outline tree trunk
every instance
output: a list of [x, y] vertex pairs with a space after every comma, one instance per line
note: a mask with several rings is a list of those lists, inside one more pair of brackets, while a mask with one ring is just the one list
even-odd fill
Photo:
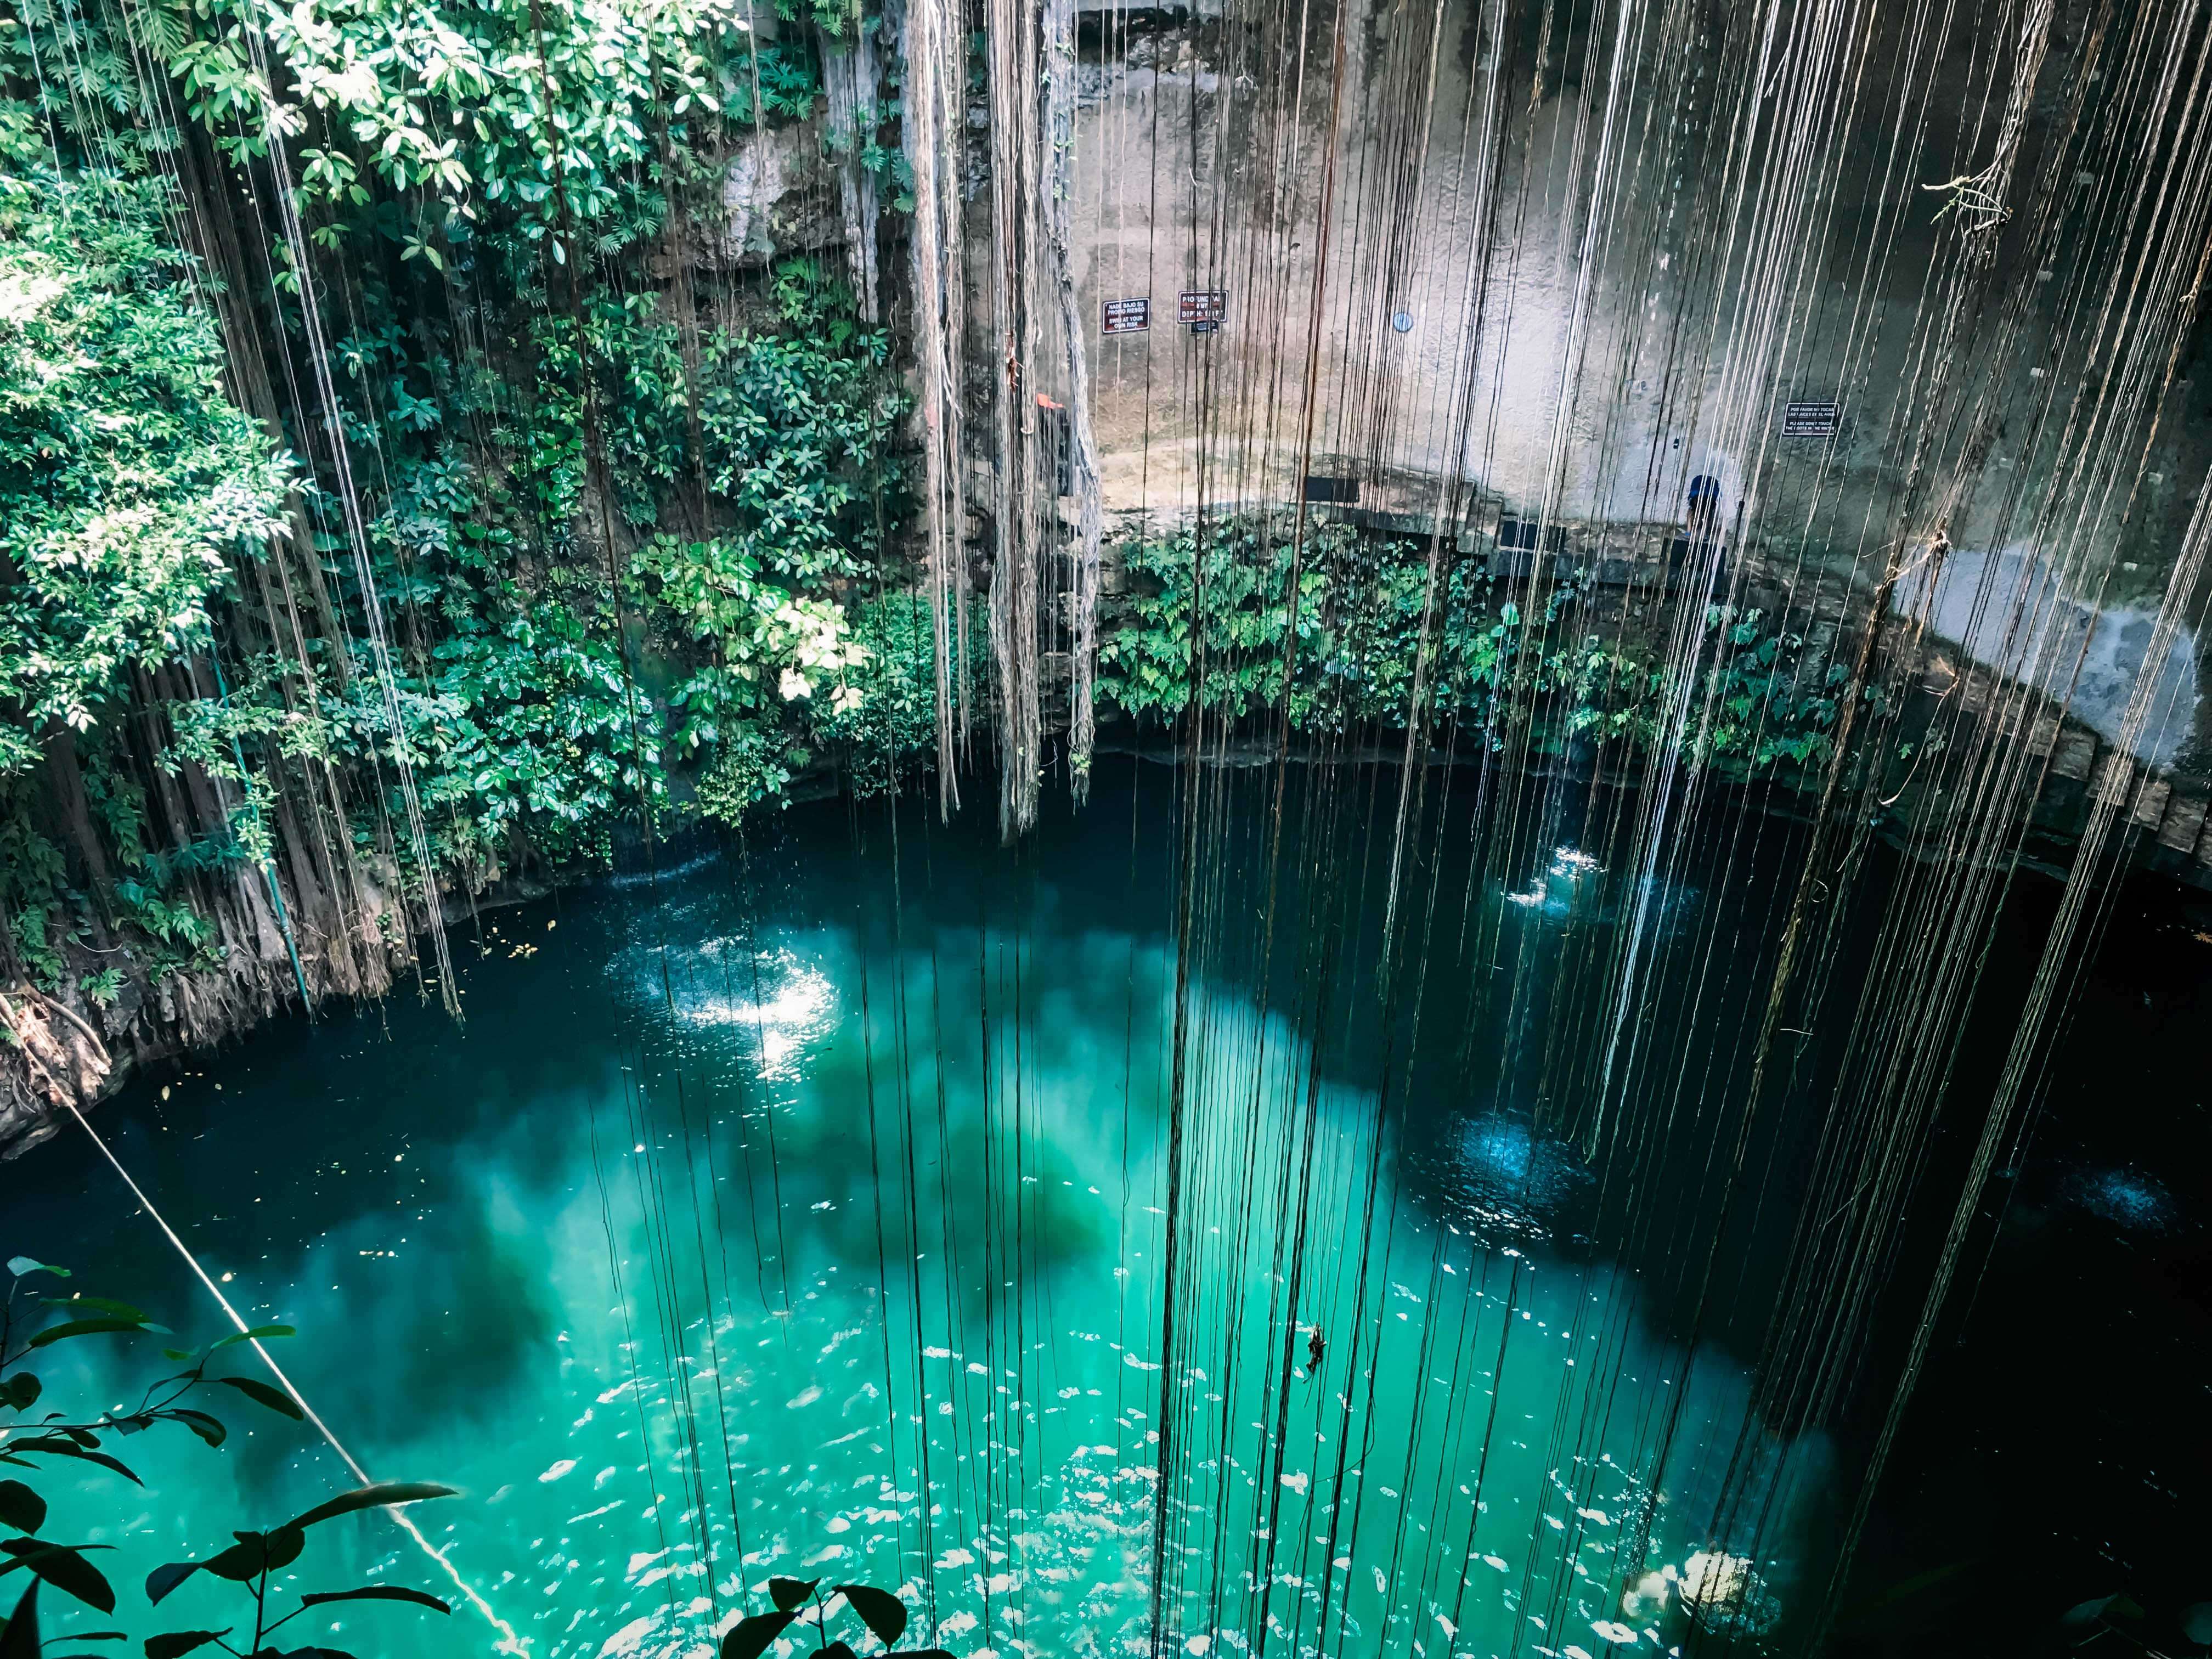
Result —
[[109, 915], [109, 894], [112, 885], [112, 869], [91, 817], [73, 729], [59, 722], [46, 735], [45, 748], [49, 785], [62, 830], [76, 854], [96, 906], [104, 918]]

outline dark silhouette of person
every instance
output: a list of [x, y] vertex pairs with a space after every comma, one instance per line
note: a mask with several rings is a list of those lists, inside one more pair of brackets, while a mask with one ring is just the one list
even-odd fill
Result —
[[1717, 478], [1710, 475], [1696, 475], [1689, 483], [1687, 526], [1691, 539], [1701, 544], [1717, 539], [1720, 518], [1721, 485]]
[[1310, 1336], [1308, 1353], [1308, 1373], [1309, 1378], [1316, 1374], [1322, 1360], [1325, 1346], [1325, 1337], [1317, 1325], [1312, 1330]]

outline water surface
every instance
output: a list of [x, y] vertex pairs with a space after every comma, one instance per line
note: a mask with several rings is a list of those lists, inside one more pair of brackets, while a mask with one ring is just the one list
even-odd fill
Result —
[[[1770, 1434], [1750, 1409], [1750, 1372], [1783, 1212], [1715, 1220], [1711, 1150], [1696, 1109], [1652, 1125], [1633, 1239], [1595, 1223], [1624, 1188], [1553, 1097], [1587, 1083], [1606, 1040], [1603, 943], [1643, 914], [1665, 995], [1609, 1109], [1643, 1112], [1704, 1066], [1723, 1101], [1774, 896], [1756, 843], [1717, 834], [1643, 897], [1565, 840], [1537, 848], [1522, 880], [1474, 893], [1423, 878], [1422, 976], [1380, 967], [1372, 862], [1267, 890], [1251, 840], [1230, 843], [1194, 916], [1180, 1184], [1169, 1181], [1176, 991], [1173, 818], [1164, 770], [1109, 769], [1092, 809], [1010, 852], [969, 831], [833, 805], [796, 810], [750, 843], [485, 916], [464, 958], [466, 1025], [410, 1002], [272, 1030], [102, 1108], [100, 1127], [246, 1316], [297, 1325], [278, 1355], [308, 1401], [378, 1478], [445, 1480], [466, 1494], [411, 1513], [508, 1632], [464, 1605], [448, 1620], [377, 1606], [289, 1627], [389, 1654], [699, 1655], [774, 1572], [898, 1588], [937, 1641], [961, 1654], [1149, 1653], [1155, 1604], [1177, 1650], [1595, 1655], [1729, 1639], [1784, 1646], [1826, 1583], [1839, 1450], [1821, 1433]], [[118, 1585], [350, 1484], [312, 1433], [240, 1404], [221, 1452], [167, 1433], [129, 1443], [146, 1490], [96, 1475], [58, 1504], [53, 1531], [115, 1546]], [[6, 1173], [7, 1242], [202, 1337], [222, 1327], [176, 1257], [82, 1146], [59, 1145]], [[303, 1589], [379, 1580], [441, 1589], [442, 1571], [381, 1516], [327, 1526], [294, 1577]], [[2084, 1169], [2052, 1201], [2120, 1229], [2194, 1223], [2157, 1177]], [[58, 1351], [49, 1392], [120, 1401], [153, 1347], [105, 1340]], [[127, 1588], [133, 1631], [230, 1622], [223, 1587], [200, 1578], [149, 1618]], [[1686, 1259], [1723, 1262], [1686, 1364]], [[1786, 1165], [1796, 1143], [1785, 1125], [1758, 1152]]]

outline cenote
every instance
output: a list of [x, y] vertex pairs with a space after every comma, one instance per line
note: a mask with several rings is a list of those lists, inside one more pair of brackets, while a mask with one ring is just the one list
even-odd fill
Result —
[[2212, 1120], [2212, 0], [23, 0], [0, 13], [0, 1659], [2210, 1659]]
[[[1868, 1291], [1843, 1407], [1812, 1409], [1786, 1366], [1802, 1282], [1806, 1192], [1846, 1021], [1826, 1021], [1764, 1113], [1746, 1116], [1747, 1030], [1774, 962], [1780, 867], [1803, 832], [1719, 799], [1684, 828], [1687, 853], [1654, 878], [1582, 850], [1604, 827], [1601, 791], [1506, 828], [1463, 773], [1433, 772], [1434, 819], [1388, 917], [1395, 767], [1288, 768], [1271, 892], [1276, 768], [1181, 769], [1109, 758], [1079, 815], [1059, 798], [1018, 848], [910, 804], [799, 805], [729, 844], [663, 845], [611, 877], [455, 927], [465, 1022], [408, 996], [281, 1025], [133, 1085], [94, 1115], [108, 1146], [246, 1318], [298, 1328], [272, 1349], [301, 1395], [376, 1479], [444, 1481], [464, 1495], [409, 1510], [455, 1579], [379, 1512], [324, 1526], [322, 1577], [425, 1587], [456, 1602], [449, 1619], [342, 1606], [301, 1636], [418, 1654], [701, 1655], [774, 1575], [896, 1588], [936, 1642], [960, 1653], [1145, 1653], [1161, 1628], [1180, 1653], [1798, 1651], [1824, 1608], [1846, 1650], [1928, 1652], [2049, 1640], [2053, 1602], [2189, 1579], [2203, 1454], [2169, 1432], [2200, 1389], [2203, 1109], [2184, 1042], [2204, 1012], [2203, 945], [2170, 920], [2172, 892], [2126, 890], [2054, 1066], [2044, 1115], [1990, 1186], [1968, 1310], [1952, 1312], [1849, 1574], [1830, 1583], [1861, 1469], [1918, 1301]], [[152, 1433], [125, 1443], [143, 1489], [99, 1471], [55, 1492], [49, 1534], [106, 1547], [118, 1583], [305, 1508], [350, 1479], [307, 1425], [235, 1412], [225, 1448]], [[224, 1328], [212, 1301], [82, 1135], [8, 1166], [0, 1203], [18, 1245], [198, 1338]], [[67, 1344], [40, 1365], [50, 1396], [125, 1401], [153, 1359], [143, 1336]], [[1998, 1065], [2027, 971], [1998, 961], [1966, 1024], [1961, 1072]], [[1899, 1250], [1924, 1250], [1966, 1150], [1937, 1133]], [[1641, 926], [1650, 977], [1616, 1047], [1621, 937]], [[1208, 830], [1202, 893], [1179, 920], [1176, 858], [1193, 811]], [[202, 1577], [164, 1604], [178, 1624], [221, 1626], [230, 1587]], [[1188, 937], [1180, 1153], [1171, 1150], [1178, 927]], [[2056, 885], [2027, 884], [2003, 927], [2039, 927]], [[1486, 878], [1501, 841], [1526, 855], [1519, 882]]]

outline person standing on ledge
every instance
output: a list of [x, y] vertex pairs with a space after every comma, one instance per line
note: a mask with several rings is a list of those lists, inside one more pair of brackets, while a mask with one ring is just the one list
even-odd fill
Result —
[[1721, 487], [1719, 478], [1710, 475], [1698, 475], [1692, 477], [1689, 483], [1687, 525], [1690, 538], [1698, 544], [1708, 544], [1717, 538], [1720, 518]]

